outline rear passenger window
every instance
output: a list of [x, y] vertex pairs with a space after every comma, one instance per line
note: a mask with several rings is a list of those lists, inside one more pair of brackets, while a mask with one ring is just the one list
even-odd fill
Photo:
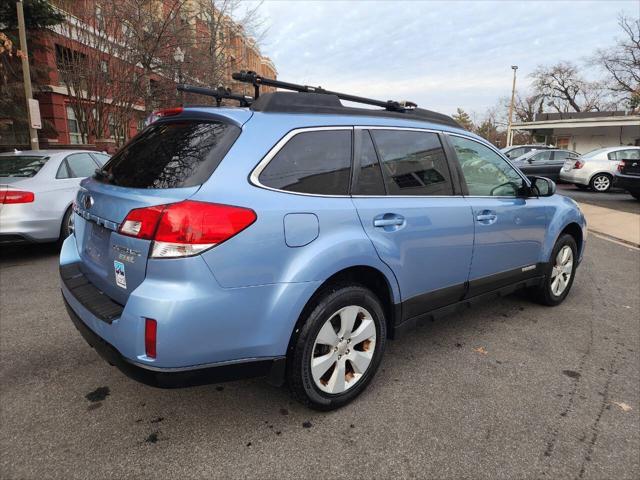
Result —
[[453, 189], [444, 150], [437, 135], [429, 132], [393, 130], [372, 130], [371, 132], [381, 159], [386, 188], [389, 195], [413, 195], [426, 196], [453, 195]]
[[68, 156], [66, 160], [67, 162], [70, 176], [74, 178], [81, 178], [93, 175], [97, 167], [96, 163], [90, 155], [86, 153], [82, 153], [80, 154], [75, 154]]
[[300, 133], [291, 138], [273, 158], [259, 176], [260, 183], [268, 187], [293, 192], [327, 195], [347, 195], [349, 191], [351, 164], [351, 129], [347, 130], [332, 130], [316, 131]]
[[361, 195], [385, 195], [385, 189], [383, 181], [382, 173], [375, 149], [370, 134], [367, 130], [355, 130], [355, 152], [358, 157], [360, 167], [354, 194]]

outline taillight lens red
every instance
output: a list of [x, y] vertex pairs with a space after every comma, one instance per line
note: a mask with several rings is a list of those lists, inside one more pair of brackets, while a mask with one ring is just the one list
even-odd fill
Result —
[[6, 190], [1, 192], [0, 193], [0, 204], [14, 204], [29, 203], [34, 202], [35, 196], [33, 192], [14, 190]]
[[121, 234], [138, 238], [152, 240], [157, 228], [158, 222], [165, 207], [164, 205], [131, 210], [120, 227], [119, 231]]
[[584, 166], [584, 162], [577, 160], [574, 164], [573, 168], [576, 169], [580, 169]]
[[257, 217], [253, 210], [246, 208], [234, 206], [193, 201], [188, 200], [178, 203], [131, 210], [118, 230], [121, 234], [154, 241], [151, 256], [168, 258], [194, 255], [223, 242], [234, 236], [255, 222]]
[[622, 161], [618, 163], [617, 168], [618, 172], [623, 172], [625, 166], [625, 162], [623, 161]]
[[156, 358], [157, 354], [156, 346], [157, 344], [157, 324], [156, 320], [147, 318], [145, 320], [145, 350], [146, 356], [152, 358]]

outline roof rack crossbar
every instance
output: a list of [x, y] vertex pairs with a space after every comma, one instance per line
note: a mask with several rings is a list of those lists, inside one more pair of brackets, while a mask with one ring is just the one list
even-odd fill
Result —
[[221, 106], [222, 99], [227, 99], [237, 101], [239, 102], [241, 107], [248, 107], [253, 103], [254, 97], [236, 94], [233, 94], [229, 88], [219, 87], [217, 89], [213, 89], [184, 84], [178, 84], [176, 88], [179, 91], [214, 97], [216, 100], [217, 107]]
[[417, 104], [408, 101], [402, 102], [389, 100], [383, 101], [337, 92], [326, 90], [320, 87], [315, 87], [295, 84], [260, 76], [256, 72], [250, 71], [240, 71], [232, 74], [232, 78], [237, 81], [253, 84], [255, 91], [255, 98], [259, 98], [259, 89], [261, 85], [269, 86], [303, 93], [316, 93], [334, 95], [343, 100], [380, 107], [390, 111], [403, 111], [412, 109], [417, 107]]

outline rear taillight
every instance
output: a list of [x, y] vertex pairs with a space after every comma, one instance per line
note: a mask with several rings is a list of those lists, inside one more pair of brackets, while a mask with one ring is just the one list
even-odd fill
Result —
[[624, 169], [625, 165], [625, 163], [626, 162], [622, 161], [618, 163], [617, 167], [617, 171], [622, 173]]
[[156, 358], [157, 352], [156, 348], [157, 340], [157, 322], [153, 319], [145, 318], [145, 350], [146, 356], [152, 358]]
[[119, 233], [136, 238], [154, 240], [150, 257], [173, 258], [194, 255], [213, 247], [231, 238], [252, 224], [257, 218], [254, 210], [234, 206], [191, 201], [184, 201], [178, 203], [131, 210], [119, 228]]
[[0, 204], [14, 204], [29, 203], [34, 202], [35, 197], [33, 192], [14, 190], [8, 190], [0, 192]]
[[576, 160], [576, 161], [573, 166], [574, 169], [580, 169], [584, 166], [584, 162], [580, 161], [581, 160]]

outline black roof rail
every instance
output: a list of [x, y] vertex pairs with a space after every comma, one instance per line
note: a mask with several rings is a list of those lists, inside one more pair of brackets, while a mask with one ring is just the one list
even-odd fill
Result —
[[229, 88], [219, 87], [217, 89], [213, 89], [184, 84], [178, 84], [176, 88], [179, 91], [214, 97], [216, 100], [216, 104], [219, 108], [223, 99], [227, 99], [237, 101], [239, 102], [241, 107], [249, 107], [254, 101], [253, 97], [237, 94], [233, 94]]
[[274, 79], [263, 77], [252, 71], [240, 71], [232, 74], [232, 78], [237, 81], [253, 84], [254, 88], [254, 98], [258, 100], [260, 93], [260, 86], [263, 85], [303, 93], [313, 93], [333, 95], [342, 100], [381, 107], [389, 111], [397, 111], [402, 112], [416, 108], [417, 104], [407, 101], [401, 102], [389, 100], [383, 101], [326, 90], [320, 87], [315, 87], [295, 84]]

